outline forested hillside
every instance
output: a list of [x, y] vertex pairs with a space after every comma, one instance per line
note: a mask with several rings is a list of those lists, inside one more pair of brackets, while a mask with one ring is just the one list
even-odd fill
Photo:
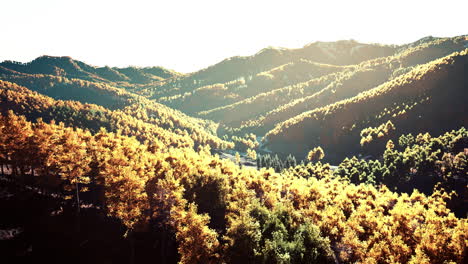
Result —
[[[428, 132], [436, 134], [468, 125], [467, 113], [468, 109], [466, 103], [468, 99], [468, 81], [466, 77], [468, 73], [468, 49], [416, 67], [407, 73], [401, 75], [390, 81], [350, 98], [319, 108], [305, 112], [281, 123], [268, 133], [265, 138], [270, 148], [293, 153], [304, 155], [311, 146], [323, 146], [326, 152], [336, 155], [335, 160], [343, 159], [345, 154], [359, 152], [359, 140], [361, 131], [367, 127], [373, 127], [389, 121], [393, 123], [400, 134], [412, 132]], [[390, 135], [377, 139], [377, 141], [388, 140]]]
[[[139, 140], [153, 142], [156, 138], [171, 146], [186, 147], [194, 147], [207, 144], [216, 148], [223, 148], [232, 147], [232, 143], [221, 140], [213, 134], [215, 124], [189, 117], [179, 112], [158, 104], [142, 99], [121, 109], [110, 110], [101, 106], [90, 104], [83, 104], [77, 101], [68, 101], [56, 100], [12, 83], [0, 80], [0, 111], [4, 113], [11, 110], [18, 114], [26, 116], [29, 120], [33, 121], [37, 118], [41, 118], [47, 122], [53, 121], [62, 122], [68, 125], [88, 129], [94, 133], [103, 128], [111, 132], [119, 132], [125, 135], [137, 137]], [[87, 92], [83, 90], [80, 94]]]
[[262, 74], [265, 76], [259, 76], [257, 80], [254, 80], [254, 76], [270, 70], [277, 67], [294, 62], [299, 63], [301, 59], [323, 64], [344, 65], [356, 64], [363, 61], [379, 57], [391, 55], [396, 50], [395, 46], [371, 44], [364, 44], [353, 41], [340, 41], [336, 42], [315, 42], [298, 49], [292, 49], [276, 48], [272, 47], [266, 48], [251, 56], [229, 58], [219, 63], [202, 70], [184, 76], [178, 77], [161, 82], [158, 86], [149, 89], [155, 99], [163, 97], [182, 96], [187, 92], [191, 92], [197, 88], [209, 85], [231, 82], [239, 79], [248, 82], [252, 81], [256, 83], [268, 80], [271, 74]]
[[362, 44], [352, 40], [312, 43], [298, 49], [266, 48], [251, 56], [229, 58], [199, 71], [183, 74], [160, 67], [96, 67], [68, 57], [42, 56], [28, 63], [0, 62], [0, 209], [3, 213], [0, 225], [0, 253], [6, 258], [41, 263], [214, 263], [410, 263], [467, 264], [468, 224], [468, 36], [449, 38], [428, 37], [405, 45]]
[[[412, 48], [388, 57], [372, 60], [362, 63], [356, 67], [354, 71], [344, 72], [335, 78], [332, 83], [326, 85], [322, 85], [319, 89], [304, 93], [300, 96], [290, 97], [289, 103], [284, 104], [268, 112], [256, 119], [246, 121], [243, 130], [255, 129], [256, 131], [260, 129], [261, 133], [271, 130], [276, 124], [280, 123], [309, 110], [332, 104], [337, 101], [355, 96], [360, 92], [368, 90], [393, 79], [411, 70], [416, 66], [418, 62], [428, 62], [432, 60], [464, 48], [461, 44], [454, 45], [453, 40], [447, 39], [432, 42], [416, 48]], [[422, 59], [414, 60], [418, 57], [422, 57]]]
[[70, 78], [75, 78], [93, 81], [99, 81], [115, 83], [119, 83], [142, 84], [165, 79], [181, 75], [180, 73], [160, 67], [148, 67], [144, 68], [130, 67], [125, 68], [107, 67], [95, 67], [69, 57], [41, 56], [28, 63], [21, 63], [13, 61], [5, 61], [0, 64], [0, 69], [2, 73], [13, 74], [22, 73], [52, 75]]
[[448, 39], [440, 40], [401, 52], [394, 55], [364, 62], [360, 64], [349, 66], [344, 70], [332, 75], [321, 75], [304, 82], [292, 83], [283, 87], [259, 94], [232, 104], [199, 113], [203, 117], [209, 118], [238, 127], [241, 121], [251, 125], [257, 117], [261, 123], [265, 117], [266, 124], [259, 123], [258, 127], [264, 128], [285, 120], [281, 117], [268, 121], [280, 112], [292, 117], [306, 111], [333, 103], [337, 101], [351, 97], [362, 91], [367, 90], [392, 79], [406, 72], [419, 63], [427, 62], [445, 56], [455, 51], [464, 50], [463, 41]]

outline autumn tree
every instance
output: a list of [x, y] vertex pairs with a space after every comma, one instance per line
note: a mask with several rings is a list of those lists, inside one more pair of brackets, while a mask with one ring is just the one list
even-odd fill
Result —
[[323, 159], [325, 156], [323, 149], [319, 146], [314, 148], [310, 151], [309, 152], [307, 156], [307, 159], [312, 162], [316, 162]]
[[240, 165], [241, 160], [240, 157], [239, 153], [237, 152], [236, 151], [235, 158], [235, 163], [239, 165]]
[[248, 149], [247, 152], [247, 156], [252, 159], [255, 160], [257, 159], [257, 155], [256, 151], [252, 149]]

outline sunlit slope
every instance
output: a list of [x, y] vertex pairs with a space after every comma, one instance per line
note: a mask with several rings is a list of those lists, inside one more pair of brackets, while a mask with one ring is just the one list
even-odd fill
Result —
[[[214, 147], [224, 146], [228, 143], [216, 137], [216, 129], [217, 125], [213, 122], [187, 116], [179, 111], [147, 99], [132, 92], [125, 88], [131, 83], [127, 82], [111, 82], [107, 80], [98, 79], [92, 73], [99, 69], [67, 57], [55, 57], [43, 56], [27, 64], [20, 64], [12, 62], [5, 62], [1, 64], [19, 71], [11, 70], [0, 66], [0, 80], [9, 81], [57, 100], [68, 100], [99, 105], [117, 113], [122, 113], [145, 123], [155, 125], [177, 135], [191, 138], [197, 145], [207, 143]], [[143, 72], [150, 72], [166, 77], [171, 77], [178, 74], [156, 67], [150, 68], [138, 68], [137, 70]], [[63, 68], [62, 75], [48, 70], [59, 66]], [[113, 70], [127, 70], [114, 68]]]
[[[279, 94], [279, 99], [274, 100], [273, 98], [263, 101], [271, 101], [274, 106], [277, 101], [286, 101], [285, 98], [290, 98], [289, 102], [282, 105], [266, 113], [263, 113], [258, 117], [248, 121], [244, 122], [242, 130], [263, 134], [278, 124], [304, 112], [312, 110], [356, 95], [360, 92], [365, 91], [412, 70], [415, 66], [423, 62], [428, 62], [447, 55], [456, 51], [463, 50], [468, 41], [463, 37], [439, 39], [405, 49], [392, 56], [372, 60], [364, 62], [351, 68], [351, 70], [341, 72], [335, 76], [333, 81], [324, 86], [319, 90], [312, 90], [304, 89], [305, 92], [301, 91], [293, 93], [296, 86], [288, 87], [290, 91], [287, 95], [283, 94]], [[257, 108], [261, 102], [256, 100], [251, 100], [249, 108]], [[235, 109], [230, 109], [230, 115], [234, 115]], [[243, 119], [237, 119], [239, 122]], [[249, 106], [244, 105], [244, 108]], [[254, 114], [257, 114], [253, 109]]]
[[144, 99], [137, 104], [133, 104], [119, 110], [112, 110], [93, 104], [85, 104], [75, 101], [68, 101], [56, 100], [10, 82], [0, 81], [0, 97], [1, 101], [0, 108], [3, 113], [12, 109], [15, 113], [27, 116], [32, 121], [39, 117], [47, 121], [54, 120], [63, 122], [68, 125], [88, 129], [94, 132], [98, 131], [101, 127], [105, 128], [109, 131], [120, 131], [123, 135], [134, 136], [141, 141], [157, 139], [167, 146], [190, 147], [207, 144], [222, 148], [231, 144], [216, 137], [211, 131], [216, 129], [209, 126], [216, 126], [206, 121], [188, 117], [180, 112]]
[[69, 78], [60, 76], [41, 74], [34, 74], [18, 73], [16, 74], [0, 76], [1, 80], [12, 82], [37, 92], [51, 97], [55, 99], [64, 100], [70, 100], [79, 101], [83, 103], [90, 103], [100, 105], [110, 109], [120, 109], [133, 103], [136, 101], [136, 96], [123, 89], [111, 85], [105, 82], [90, 81], [74, 78]]
[[228, 58], [219, 63], [196, 72], [183, 76], [172, 78], [164, 81], [154, 86], [148, 86], [146, 90], [141, 92], [155, 99], [163, 97], [180, 96], [201, 87], [218, 83], [225, 83], [241, 79], [248, 82], [259, 73], [264, 72], [288, 63], [300, 61], [300, 59], [326, 64], [343, 65], [357, 64], [363, 61], [379, 57], [389, 56], [398, 50], [396, 46], [373, 44], [364, 44], [353, 41], [339, 41], [335, 42], [316, 42], [299, 49], [271, 48], [266, 48], [254, 55], [242, 57], [240, 56]]
[[44, 56], [25, 64], [6, 61], [0, 64], [0, 80], [9, 81], [58, 100], [70, 100], [99, 105], [111, 111], [122, 113], [175, 134], [190, 137], [196, 146], [207, 142], [214, 147], [224, 147], [230, 144], [218, 138], [224, 134], [240, 136], [253, 132], [258, 136], [263, 136], [278, 125], [306, 112], [329, 106], [390, 81], [413, 70], [416, 66], [464, 49], [468, 42], [465, 36], [450, 38], [426, 38], [411, 44], [399, 46], [389, 46], [374, 44], [362, 44], [354, 41], [316, 42], [299, 49], [267, 48], [252, 56], [244, 57], [234, 57], [192, 74], [179, 74], [159, 67], [145, 68], [98, 68], [70, 58]]
[[[174, 96], [158, 98], [158, 101], [167, 105], [178, 109], [189, 114], [195, 115], [203, 111], [215, 110], [224, 106], [228, 106], [233, 103], [239, 102], [245, 99], [262, 93], [266, 93], [275, 89], [299, 83], [328, 74], [345, 70], [347, 66], [338, 66], [327, 64], [322, 64], [300, 59], [301, 60], [288, 63], [246, 78], [242, 77], [236, 80], [225, 83], [218, 83], [197, 88], [195, 90]], [[201, 100], [205, 103], [200, 104]]]
[[[329, 98], [321, 98], [320, 103], [325, 104], [335, 102], [337, 98], [352, 95], [354, 90], [359, 89], [363, 90], [371, 88], [387, 80], [390, 74], [389, 70], [384, 67], [366, 68], [353, 67], [340, 72], [327, 75], [304, 82], [259, 94], [255, 96], [230, 105], [213, 109], [209, 111], [200, 112], [198, 116], [220, 122], [235, 127], [240, 126], [242, 122], [258, 117], [266, 113], [280, 109], [289, 104], [296, 99], [300, 99], [317, 94], [323, 94], [326, 89], [331, 91], [328, 95]], [[345, 92], [341, 93], [341, 87]], [[338, 89], [338, 94], [335, 93]]]
[[[200, 117], [214, 120], [232, 127], [238, 127], [242, 125], [243, 131], [262, 134], [271, 129], [277, 124], [303, 112], [354, 96], [360, 92], [367, 90], [409, 71], [418, 63], [430, 61], [463, 49], [466, 41], [463, 37], [455, 38], [439, 39], [413, 47], [403, 49], [395, 55], [371, 60], [355, 65], [343, 67], [335, 73], [324, 75], [317, 74], [319, 77], [267, 91], [231, 104], [198, 113]], [[287, 78], [287, 75], [276, 75], [276, 79]]]
[[343, 155], [359, 151], [359, 134], [362, 129], [371, 126], [377, 126], [390, 120], [394, 123], [399, 133], [431, 132], [435, 134], [448, 130], [468, 125], [468, 119], [466, 114], [468, 110], [466, 103], [468, 99], [467, 82], [468, 66], [468, 49], [417, 67], [408, 72], [371, 90], [361, 93], [354, 97], [303, 113], [279, 124], [266, 134], [267, 145], [271, 150], [286, 153], [291, 152], [298, 156], [304, 156], [307, 150], [314, 146], [321, 146], [330, 153], [335, 153], [329, 158], [333, 160], [340, 159]]

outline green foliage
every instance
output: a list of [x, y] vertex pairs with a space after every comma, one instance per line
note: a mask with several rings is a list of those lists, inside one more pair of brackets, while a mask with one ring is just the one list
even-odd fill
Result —
[[438, 183], [448, 190], [458, 190], [458, 197], [454, 197], [453, 209], [460, 213], [467, 212], [465, 208], [459, 204], [466, 196], [466, 192], [459, 189], [467, 179], [468, 173], [468, 161], [467, 157], [468, 143], [468, 132], [463, 126], [460, 130], [448, 132], [438, 137], [432, 137], [427, 133], [423, 134], [419, 134], [415, 137], [410, 134], [400, 136], [399, 141], [400, 148], [396, 148], [391, 140], [387, 142], [387, 147], [382, 156], [382, 160], [360, 160], [355, 157], [350, 159], [346, 158], [340, 164], [334, 174], [348, 179], [355, 184], [364, 183], [376, 185], [380, 184], [384, 184], [390, 188], [395, 188], [401, 191], [410, 191], [414, 188], [429, 194]]
[[[250, 211], [250, 216], [249, 221], [253, 221], [254, 225], [245, 222], [244, 226], [249, 226], [253, 229], [248, 232], [239, 230], [240, 231], [235, 238], [235, 243], [228, 249], [229, 263], [334, 263], [329, 241], [320, 236], [320, 232], [317, 227], [308, 222], [297, 224], [291, 216], [287, 209], [280, 206], [271, 211], [264, 207], [257, 204]], [[234, 255], [235, 251], [238, 255]]]
[[317, 162], [310, 162], [304, 163], [304, 161], [301, 161], [301, 164], [292, 167], [282, 172], [293, 175], [297, 177], [306, 178], [315, 177], [313, 178], [321, 179], [326, 178], [331, 175], [331, 169], [330, 164], [326, 163], [323, 163], [319, 161]]
[[386, 168], [382, 167], [382, 164], [378, 160], [374, 161], [368, 161], [360, 160], [355, 157], [350, 158], [345, 158], [342, 163], [340, 163], [337, 169], [333, 174], [347, 179], [354, 183], [360, 183], [372, 184], [381, 183], [384, 177], [389, 175], [385, 170]]
[[296, 160], [292, 155], [288, 155], [288, 157], [283, 162], [276, 153], [273, 157], [269, 154], [263, 155], [258, 154], [260, 155], [257, 155], [257, 167], [258, 169], [263, 168], [273, 168], [276, 172], [280, 172], [284, 169], [297, 166], [296, 165]]

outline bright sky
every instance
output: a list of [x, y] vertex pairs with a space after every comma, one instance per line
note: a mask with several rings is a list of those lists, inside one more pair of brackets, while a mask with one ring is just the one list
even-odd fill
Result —
[[0, 35], [0, 61], [11, 60], [26, 62], [42, 55], [69, 56], [96, 66], [162, 66], [183, 72], [191, 72], [216, 63], [230, 56], [251, 55], [268, 46], [279, 46], [289, 48], [297, 48], [314, 41], [332, 41], [344, 39], [354, 39], [361, 42], [374, 42], [392, 44], [408, 43], [429, 35], [445, 37], [468, 34], [468, 0], [389, 0], [347, 0], [299, 1], [291, 0], [281, 1], [269, 0], [265, 1], [245, 0], [168, 0], [164, 1], [148, 0], [0, 0]]

